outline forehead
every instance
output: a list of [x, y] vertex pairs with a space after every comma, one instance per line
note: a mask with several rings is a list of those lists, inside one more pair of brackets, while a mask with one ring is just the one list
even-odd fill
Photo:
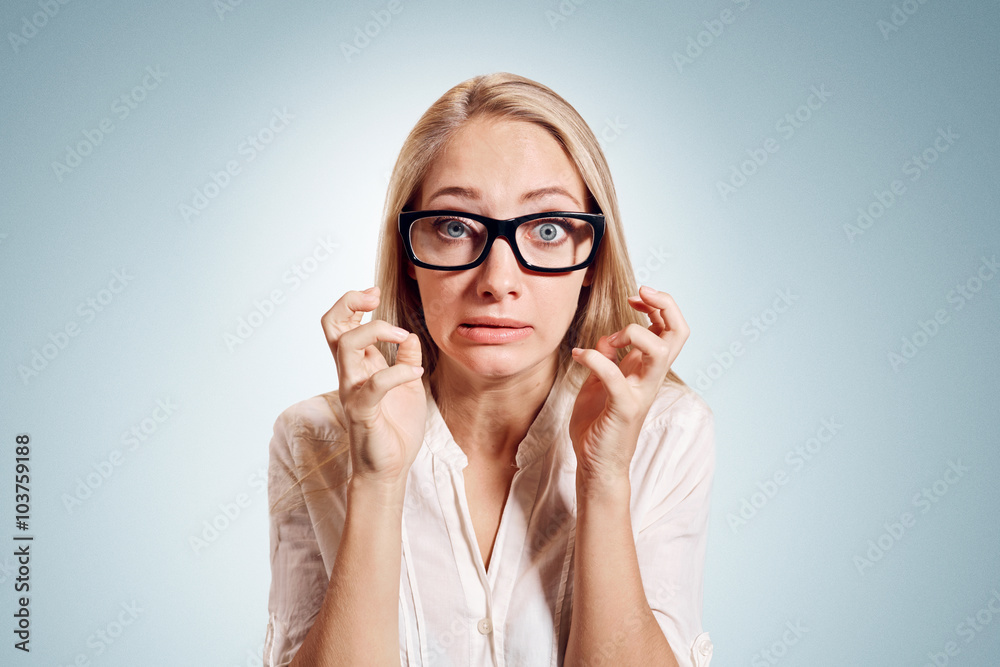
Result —
[[[563, 189], [580, 204], [586, 200], [586, 186], [575, 165], [562, 145], [543, 126], [522, 120], [477, 118], [466, 123], [456, 132], [438, 157], [432, 163], [424, 179], [420, 197], [425, 203], [443, 188], [463, 188], [476, 192], [485, 203], [500, 204], [541, 188]], [[566, 199], [565, 195], [551, 194], [549, 197]]]

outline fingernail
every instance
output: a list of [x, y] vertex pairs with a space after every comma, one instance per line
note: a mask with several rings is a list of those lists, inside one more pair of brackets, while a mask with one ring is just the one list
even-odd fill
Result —
[[363, 292], [371, 294], [369, 293], [371, 293], [378, 287], [374, 286], [363, 290]]
[[615, 341], [619, 334], [616, 332], [608, 337], [608, 342], [613, 342]]
[[576, 356], [582, 353], [582, 349], [577, 347], [573, 347], [575, 348], [572, 348], [571, 352], [573, 356]]
[[419, 366], [413, 366], [412, 369], [414, 376], [420, 376], [423, 372], [423, 367]]
[[409, 332], [404, 329], [397, 327], [392, 327], [392, 334], [398, 337], [404, 337], [408, 336]]

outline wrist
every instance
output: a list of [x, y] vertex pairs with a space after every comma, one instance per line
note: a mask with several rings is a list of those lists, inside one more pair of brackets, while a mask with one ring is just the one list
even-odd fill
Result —
[[405, 473], [401, 478], [393, 479], [375, 479], [366, 477], [362, 475], [352, 475], [348, 482], [348, 507], [356, 503], [358, 506], [371, 509], [384, 509], [401, 510], [405, 499], [406, 481]]
[[631, 502], [631, 481], [626, 473], [591, 473], [578, 469], [576, 479], [576, 488], [578, 505], [594, 502], [602, 504], [611, 504], [624, 502], [626, 506]]

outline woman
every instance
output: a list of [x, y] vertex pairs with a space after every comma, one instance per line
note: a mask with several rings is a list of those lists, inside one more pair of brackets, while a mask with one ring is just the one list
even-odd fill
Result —
[[714, 465], [714, 421], [709, 407], [670, 370], [690, 330], [670, 296], [647, 287], [636, 291], [608, 166], [591, 130], [568, 102], [538, 83], [507, 73], [466, 80], [446, 93], [421, 118], [403, 145], [388, 191], [375, 288], [345, 293], [321, 319], [338, 371], [340, 389], [293, 405], [277, 418], [270, 448], [269, 491], [272, 578], [264, 664], [278, 665], [709, 665], [712, 645], [700, 622], [708, 505]]

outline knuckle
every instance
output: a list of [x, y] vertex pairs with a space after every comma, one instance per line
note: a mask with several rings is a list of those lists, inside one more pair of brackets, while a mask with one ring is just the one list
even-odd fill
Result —
[[627, 325], [625, 329], [625, 333], [632, 339], [642, 331], [646, 331], [646, 328], [636, 323], [632, 322]]
[[341, 331], [337, 333], [337, 337], [336, 339], [340, 347], [351, 347], [357, 335], [357, 328], [346, 331]]

